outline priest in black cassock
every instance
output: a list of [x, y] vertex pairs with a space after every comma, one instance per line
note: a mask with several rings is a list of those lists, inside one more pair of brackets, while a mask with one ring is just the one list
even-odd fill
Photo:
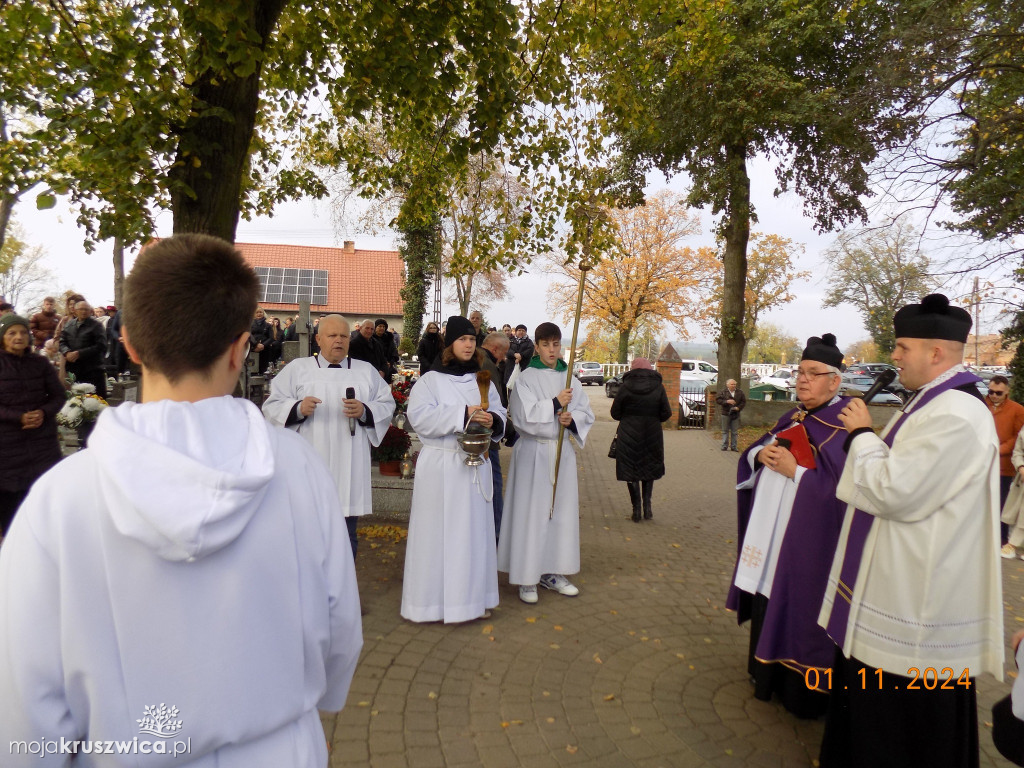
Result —
[[848, 398], [840, 398], [842, 354], [832, 334], [809, 338], [797, 370], [796, 391], [800, 405], [783, 415], [772, 429], [741, 455], [738, 471], [738, 558], [726, 607], [737, 611], [740, 624], [751, 619], [748, 671], [753, 681], [755, 697], [766, 701], [777, 695], [787, 710], [799, 717], [812, 718], [825, 714], [828, 702], [828, 678], [836, 647], [817, 620], [844, 513], [844, 505], [836, 499], [835, 491], [845, 461], [843, 424], [837, 418]]

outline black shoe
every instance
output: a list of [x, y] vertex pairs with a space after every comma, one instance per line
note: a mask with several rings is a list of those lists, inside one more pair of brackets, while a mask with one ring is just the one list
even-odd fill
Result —
[[642, 496], [643, 504], [643, 515], [644, 519], [648, 520], [652, 519], [652, 505], [653, 481], [644, 481], [643, 484]]
[[639, 484], [634, 482], [627, 482], [627, 486], [630, 496], [632, 508], [632, 516], [631, 518], [633, 522], [640, 522], [641, 518], [641, 497]]
[[728, 450], [728, 448], [724, 446], [721, 449], [723, 452]]
[[733, 453], [734, 452], [739, 452], [738, 448], [735, 448], [735, 447], [731, 449]]

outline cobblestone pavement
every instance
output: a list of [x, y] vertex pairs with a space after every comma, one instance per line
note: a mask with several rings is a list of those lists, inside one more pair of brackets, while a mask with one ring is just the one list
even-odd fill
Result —
[[[605, 456], [615, 430], [602, 389], [587, 389], [598, 417], [580, 461], [582, 570], [574, 579], [582, 593], [572, 599], [541, 589], [538, 605], [525, 605], [500, 574], [501, 603], [490, 619], [460, 625], [412, 624], [399, 618], [404, 545], [372, 548], [362, 541], [358, 567], [364, 610], [364, 649], [344, 712], [322, 718], [333, 749], [331, 766], [399, 767], [483, 766], [490, 768], [565, 766], [621, 767], [630, 766], [815, 766], [823, 727], [822, 721], [798, 721], [777, 704], [754, 700], [744, 667], [748, 633], [723, 606], [735, 550], [734, 472], [737, 453], [723, 453], [706, 432], [686, 430], [665, 433], [667, 476], [654, 486], [654, 520], [632, 524], [626, 488], [614, 480], [614, 462]], [[1008, 765], [993, 748], [989, 725], [991, 705], [1010, 689], [988, 676], [978, 679], [982, 766]], [[1004, 561], [1008, 637], [1021, 623], [1024, 563]]]

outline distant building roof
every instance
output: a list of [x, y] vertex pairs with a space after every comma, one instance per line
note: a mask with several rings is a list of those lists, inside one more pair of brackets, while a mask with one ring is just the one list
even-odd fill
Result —
[[[311, 304], [311, 311], [320, 313], [333, 312], [363, 316], [402, 316], [403, 308], [400, 292], [404, 284], [404, 264], [397, 251], [386, 251], [355, 249], [353, 241], [346, 241], [343, 248], [264, 244], [234, 243], [236, 247], [253, 267], [307, 270], [326, 270], [328, 274], [326, 304]], [[260, 302], [267, 310], [282, 310], [297, 309], [297, 303]]]

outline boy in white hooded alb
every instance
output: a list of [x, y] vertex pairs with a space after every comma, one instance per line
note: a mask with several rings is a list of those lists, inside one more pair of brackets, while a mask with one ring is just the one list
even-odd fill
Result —
[[[126, 286], [124, 337], [129, 353], [144, 369], [143, 402], [104, 410], [85, 450], [63, 461], [36, 483], [15, 519], [0, 556], [0, 766], [119, 765], [235, 768], [324, 767], [329, 759], [317, 709], [335, 711], [343, 707], [362, 643], [359, 603], [351, 551], [337, 492], [323, 462], [299, 435], [268, 425], [254, 404], [229, 397], [247, 352], [249, 322], [257, 300], [258, 280], [242, 258], [226, 241], [186, 234], [161, 241], [141, 253]], [[185, 302], [195, 311], [186, 323], [167, 322]]]

